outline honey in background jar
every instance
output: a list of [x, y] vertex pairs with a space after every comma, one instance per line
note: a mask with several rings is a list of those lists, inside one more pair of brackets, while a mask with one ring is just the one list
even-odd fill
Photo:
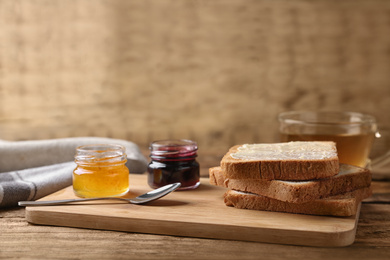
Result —
[[361, 167], [366, 167], [367, 161], [374, 138], [374, 134], [345, 135], [313, 135], [281, 134], [281, 142], [298, 141], [334, 141], [336, 144], [339, 159], [340, 163], [344, 163]]

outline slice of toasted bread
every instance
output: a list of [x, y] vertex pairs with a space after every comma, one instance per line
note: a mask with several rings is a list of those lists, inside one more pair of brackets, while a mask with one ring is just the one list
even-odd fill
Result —
[[338, 174], [339, 170], [339, 161], [336, 148], [336, 144], [333, 142], [312, 141], [314, 142], [296, 142], [263, 144], [249, 144], [233, 146], [225, 155], [221, 161], [221, 167], [228, 179], [255, 179], [278, 180], [308, 180], [326, 178]]
[[357, 211], [359, 203], [364, 199], [370, 196], [372, 192], [370, 187], [359, 189], [349, 193], [323, 199], [315, 200], [304, 203], [295, 203], [285, 202], [259, 195], [239, 191], [229, 190], [224, 194], [224, 201], [227, 206], [232, 206], [236, 208], [279, 212], [292, 213], [315, 215], [324, 215], [345, 217], [355, 215]]
[[235, 190], [252, 193], [283, 201], [297, 203], [302, 203], [313, 200], [348, 192], [362, 188], [369, 187], [371, 183], [371, 172], [367, 169], [345, 164], [340, 164], [340, 169], [338, 174], [329, 178], [307, 181], [291, 181], [242, 179], [236, 179], [226, 178], [224, 173], [220, 167], [214, 167], [209, 169], [210, 183], [214, 185], [220, 186]]

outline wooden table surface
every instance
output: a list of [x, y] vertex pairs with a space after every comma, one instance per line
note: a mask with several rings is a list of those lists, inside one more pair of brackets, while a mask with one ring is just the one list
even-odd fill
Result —
[[[283, 245], [249, 242], [180, 237], [108, 231], [75, 228], [32, 225], [26, 222], [24, 208], [9, 208], [0, 210], [0, 259], [7, 259], [157, 259], [291, 259], [390, 259], [390, 204], [378, 204], [371, 203], [362, 205], [355, 243], [349, 247], [335, 248], [324, 248]], [[198, 160], [202, 168], [200, 173], [204, 177], [208, 176], [208, 167], [219, 165], [220, 155], [210, 154], [201, 154]], [[390, 193], [390, 182], [384, 182], [373, 181], [374, 193]]]

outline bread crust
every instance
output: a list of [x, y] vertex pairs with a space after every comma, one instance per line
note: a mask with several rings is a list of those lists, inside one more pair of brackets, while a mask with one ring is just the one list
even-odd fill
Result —
[[357, 213], [358, 205], [363, 199], [368, 197], [372, 194], [371, 187], [367, 187], [350, 192], [336, 197], [332, 197], [310, 201], [305, 203], [297, 203], [285, 202], [259, 195], [249, 193], [245, 193], [229, 190], [224, 195], [224, 201], [227, 206], [231, 206], [240, 209], [245, 209], [269, 211], [313, 215], [324, 215], [345, 217], [354, 215]]
[[314, 200], [345, 193], [362, 188], [369, 187], [371, 183], [371, 173], [369, 170], [355, 166], [343, 164], [340, 164], [340, 172], [335, 176], [323, 179], [307, 181], [290, 181], [251, 179], [237, 179], [227, 178], [221, 167], [213, 167], [209, 169], [210, 183], [214, 185], [224, 187], [235, 190], [252, 193], [283, 201], [295, 203], [304, 203], [308, 201]]
[[280, 180], [309, 180], [327, 178], [336, 175], [339, 171], [339, 160], [337, 155], [335, 143], [331, 142], [321, 142], [324, 143], [329, 143], [336, 155], [330, 158], [313, 160], [308, 159], [290, 160], [283, 159], [275, 160], [264, 159], [252, 160], [237, 159], [232, 157], [232, 154], [237, 152], [242, 145], [238, 145], [231, 147], [221, 160], [221, 167], [225, 173], [227, 178], [234, 179], [251, 179]]

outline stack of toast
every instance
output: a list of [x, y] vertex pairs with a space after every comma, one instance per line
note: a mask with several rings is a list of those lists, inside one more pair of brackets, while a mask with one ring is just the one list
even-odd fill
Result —
[[238, 145], [231, 148], [221, 160], [221, 166], [209, 168], [210, 184], [229, 188], [224, 195], [224, 201], [227, 206], [232, 206], [237, 208], [281, 212], [317, 215], [344, 216], [351, 216], [356, 214], [360, 202], [371, 195], [371, 174], [369, 170], [355, 166], [343, 164], [339, 164], [335, 142], [296, 142], [265, 144], [254, 144]]

